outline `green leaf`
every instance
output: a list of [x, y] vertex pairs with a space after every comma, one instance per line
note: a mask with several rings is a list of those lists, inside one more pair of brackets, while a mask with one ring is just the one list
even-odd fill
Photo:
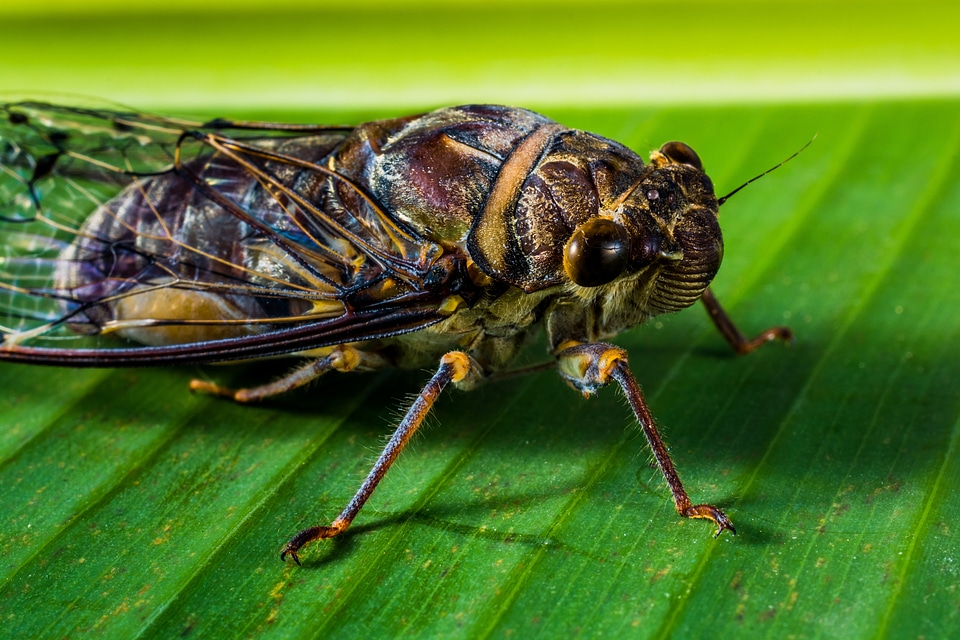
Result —
[[[0, 366], [0, 624], [12, 636], [197, 637], [569, 637], [948, 637], [960, 634], [960, 561], [954, 528], [960, 517], [960, 353], [960, 289], [955, 285], [960, 231], [960, 99], [841, 100], [821, 86], [818, 101], [757, 102], [758, 71], [735, 90], [728, 105], [609, 106], [611, 95], [569, 102], [567, 88], [539, 99], [542, 111], [563, 123], [601, 133], [643, 151], [677, 138], [696, 148], [721, 194], [784, 159], [817, 134], [803, 154], [733, 197], [722, 209], [726, 257], [713, 289], [745, 333], [788, 323], [798, 336], [792, 349], [772, 344], [745, 358], [734, 357], [699, 308], [657, 320], [620, 336], [693, 500], [716, 502], [732, 517], [739, 534], [713, 539], [707, 522], [680, 520], [620, 397], [612, 388], [585, 402], [549, 371], [443, 397], [426, 432], [404, 454], [345, 536], [305, 548], [303, 568], [279, 562], [279, 550], [296, 530], [334, 518], [360, 483], [399, 413], [430, 374], [418, 371], [335, 376], [274, 403], [249, 408], [186, 392], [191, 377], [252, 383], [262, 380], [264, 367], [112, 371]], [[866, 56], [895, 32], [896, 18], [864, 10], [862, 21], [884, 29], [836, 35], [849, 40], [825, 45], [802, 29], [777, 31], [789, 59], [807, 44], [841, 56], [841, 69], [824, 71], [837, 83], [849, 69], [875, 73]], [[735, 33], [723, 60], [753, 59], [776, 44], [751, 50], [742, 40], [757, 23], [740, 28], [719, 4], [707, 4], [689, 32], [690, 57], [655, 54], [676, 72], [709, 60], [710, 15]], [[932, 20], [928, 39], [907, 50], [904, 64], [942, 83], [958, 53], [947, 20]], [[352, 120], [400, 113], [410, 96], [375, 105], [370, 91], [351, 109], [304, 114], [313, 120]], [[157, 66], [154, 81], [168, 86], [178, 70], [192, 80], [230, 62], [190, 68], [192, 48]], [[48, 47], [18, 54], [26, 69], [47, 68], [61, 90], [63, 52]], [[403, 83], [402, 57], [361, 50], [364, 83], [376, 75], [378, 55], [392, 60], [384, 96]], [[465, 65], [473, 79], [490, 71], [461, 50], [439, 63], [443, 80]], [[623, 29], [662, 47], [665, 33], [631, 13]], [[45, 24], [46, 43], [78, 43], [66, 19]], [[848, 3], [822, 21], [840, 29], [871, 4]], [[574, 72], [619, 57], [609, 52], [575, 57]], [[558, 60], [533, 54], [540, 36], [518, 48], [520, 61]], [[120, 56], [97, 73], [116, 73], [137, 60]], [[98, 67], [98, 48], [65, 65]], [[570, 36], [578, 19], [542, 18]], [[152, 79], [137, 76], [127, 97], [160, 95], [141, 91]], [[491, 39], [502, 62], [511, 25]], [[422, 68], [433, 59], [419, 40], [411, 54]], [[420, 95], [420, 105], [452, 97], [440, 89]], [[212, 104], [205, 87], [182, 105]], [[130, 18], [106, 22], [112, 34], [134, 25]], [[261, 91], [266, 66], [242, 92]], [[956, 9], [921, 4], [920, 17]], [[519, 96], [528, 74], [505, 82]], [[902, 28], [913, 35], [921, 21], [906, 16]], [[545, 86], [558, 87], [559, 72], [551, 66]], [[191, 21], [173, 16], [167, 22], [187, 31]], [[27, 41], [24, 29], [4, 29], [14, 40]], [[642, 7], [663, 18], [665, 2]], [[735, 6], [734, 17], [751, 16], [747, 3]], [[525, 8], [520, 25], [531, 24], [536, 9]], [[211, 28], [212, 50], [226, 37]]]
[[141, 108], [226, 110], [248, 116], [253, 109], [340, 107], [380, 113], [477, 102], [543, 107], [561, 104], [578, 106], [797, 100], [957, 94], [960, 90], [959, 2], [912, 1], [907, 11], [900, 2], [877, 0], [716, 1], [682, 2], [609, 0], [591, 3], [589, 9], [575, 0], [494, 0], [478, 4], [465, 0], [358, 0], [306, 3], [301, 0], [273, 0], [267, 8], [251, 0], [142, 0], [46, 0], [42, 2], [7, 2], [0, 6], [0, 91], [52, 91], [113, 99]]

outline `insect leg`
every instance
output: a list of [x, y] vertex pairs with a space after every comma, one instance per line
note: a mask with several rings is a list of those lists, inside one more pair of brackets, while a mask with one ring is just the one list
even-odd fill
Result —
[[749, 339], [738, 329], [709, 288], [707, 288], [701, 296], [701, 300], [706, 308], [712, 321], [731, 347], [740, 355], [748, 354], [767, 342], [774, 340], [780, 340], [790, 344], [794, 341], [793, 333], [788, 327], [777, 326], [766, 329], [753, 339]]
[[437, 371], [416, 398], [392, 436], [359, 489], [344, 509], [329, 526], [315, 526], [302, 530], [290, 540], [281, 552], [281, 560], [285, 560], [288, 555], [299, 565], [298, 551], [309, 542], [333, 537], [345, 531], [374, 491], [400, 453], [416, 432], [444, 388], [450, 384], [472, 384], [481, 374], [481, 369], [475, 361], [463, 352], [453, 351], [444, 355]]
[[385, 365], [385, 361], [375, 353], [366, 352], [344, 345], [335, 348], [327, 355], [295, 369], [286, 375], [270, 383], [251, 388], [233, 389], [202, 380], [192, 380], [189, 387], [191, 391], [195, 391], [228, 397], [239, 403], [247, 403], [261, 401], [273, 396], [282, 394], [304, 385], [332, 370], [347, 372], [359, 369], [371, 370], [381, 368]]
[[637, 419], [672, 494], [677, 512], [683, 517], [709, 519], [717, 525], [716, 537], [725, 530], [736, 533], [731, 521], [720, 509], [708, 504], [692, 504], [683, 486], [667, 450], [656, 427], [641, 390], [627, 364], [627, 352], [613, 345], [602, 343], [583, 343], [569, 342], [563, 345], [557, 355], [559, 371], [563, 377], [586, 396], [612, 381], [616, 381], [622, 389]]

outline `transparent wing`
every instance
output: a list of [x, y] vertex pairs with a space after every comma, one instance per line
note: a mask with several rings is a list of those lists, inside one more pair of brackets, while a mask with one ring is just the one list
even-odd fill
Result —
[[442, 286], [442, 248], [404, 227], [371, 198], [358, 179], [331, 171], [330, 157], [349, 135], [351, 128], [216, 120], [205, 123], [163, 118], [139, 113], [32, 103], [0, 104], [0, 333], [0, 359], [82, 364], [134, 364], [170, 360], [224, 360], [295, 351], [411, 331], [441, 319], [438, 309], [448, 292]]

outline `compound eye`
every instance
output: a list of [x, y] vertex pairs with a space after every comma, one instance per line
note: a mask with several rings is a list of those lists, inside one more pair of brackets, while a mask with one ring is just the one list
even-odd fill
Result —
[[676, 141], [672, 141], [664, 144], [660, 150], [665, 156], [674, 162], [689, 165], [697, 169], [702, 172], [703, 168], [702, 161], [693, 149], [688, 145], [684, 143]]
[[625, 269], [630, 255], [630, 239], [625, 229], [611, 220], [602, 218], [595, 218], [577, 227], [566, 245], [564, 253], [564, 266], [567, 274], [575, 284], [586, 287], [596, 287], [610, 282], [618, 277]]

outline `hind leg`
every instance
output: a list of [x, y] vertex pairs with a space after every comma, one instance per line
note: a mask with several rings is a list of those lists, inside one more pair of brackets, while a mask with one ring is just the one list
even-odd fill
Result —
[[329, 353], [317, 359], [312, 360], [274, 381], [257, 387], [234, 389], [201, 380], [192, 380], [189, 386], [190, 390], [232, 398], [235, 402], [244, 403], [257, 402], [278, 395], [286, 393], [310, 382], [330, 371], [348, 372], [358, 370], [373, 370], [385, 367], [387, 363], [383, 357], [375, 353], [363, 351], [347, 345], [343, 345], [331, 349]]

